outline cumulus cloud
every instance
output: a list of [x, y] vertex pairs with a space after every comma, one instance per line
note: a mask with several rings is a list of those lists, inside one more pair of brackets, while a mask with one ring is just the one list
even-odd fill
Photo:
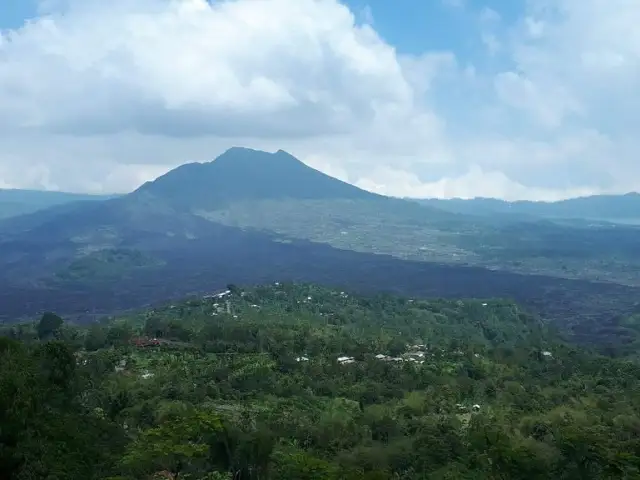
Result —
[[444, 177], [432, 182], [421, 181], [414, 173], [387, 168], [379, 168], [373, 171], [369, 177], [357, 183], [360, 187], [380, 194], [399, 197], [426, 198], [462, 198], [466, 199], [478, 197], [493, 198], [500, 198], [508, 201], [523, 200], [541, 200], [552, 201], [561, 200], [568, 197], [575, 197], [593, 194], [593, 190], [588, 188], [573, 188], [562, 190], [556, 190], [549, 188], [525, 186], [508, 178], [505, 174], [499, 171], [485, 171], [477, 165], [473, 165], [464, 174]]
[[158, 1], [154, 0], [104, 2], [96, 0], [74, 0], [67, 3], [64, 14], [52, 13], [6, 37], [0, 84], [13, 100], [4, 104], [2, 117], [12, 125], [48, 132], [79, 135], [108, 134], [131, 130], [141, 133], [182, 136], [212, 135], [233, 137], [248, 132], [253, 136], [306, 136], [349, 132], [357, 122], [372, 117], [386, 108], [402, 110], [412, 107], [412, 90], [403, 77], [392, 48], [383, 42], [369, 26], [354, 27], [354, 16], [347, 8], [332, 1], [250, 0], [209, 4], [203, 0]]
[[481, 68], [482, 59], [462, 62], [454, 52], [426, 51], [419, 55], [401, 54], [375, 32], [371, 10], [354, 12], [338, 0], [233, 0], [210, 2], [203, 0], [48, 0], [41, 4], [41, 16], [19, 28], [0, 33], [0, 185], [99, 192], [127, 191], [183, 162], [210, 160], [232, 145], [288, 150], [311, 165], [369, 189], [400, 196], [488, 196], [551, 199], [599, 191], [624, 191], [640, 188], [639, 141], [635, 139], [640, 116], [640, 97], [632, 94], [640, 81], [640, 12], [633, 0], [557, 0], [553, 9], [543, 8], [547, 1], [533, 0], [515, 23], [507, 23], [498, 11], [477, 11], [478, 41], [487, 44], [486, 54], [497, 61], [489, 68]]

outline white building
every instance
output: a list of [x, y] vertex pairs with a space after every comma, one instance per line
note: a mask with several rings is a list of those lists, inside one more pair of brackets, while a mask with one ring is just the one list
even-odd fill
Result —
[[354, 358], [353, 357], [345, 356], [341, 356], [337, 358], [337, 362], [343, 365], [346, 364], [350, 364], [355, 362]]

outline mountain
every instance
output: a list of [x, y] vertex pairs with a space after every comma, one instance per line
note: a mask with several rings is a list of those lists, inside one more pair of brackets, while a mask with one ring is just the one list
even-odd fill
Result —
[[553, 202], [531, 201], [520, 201], [508, 202], [503, 200], [488, 198], [462, 199], [424, 199], [414, 200], [423, 205], [439, 208], [454, 213], [461, 213], [471, 215], [484, 215], [507, 214], [558, 219], [580, 219], [627, 223], [640, 223], [640, 193], [634, 192], [622, 195], [599, 195], [576, 198]]
[[640, 300], [639, 260], [636, 254], [640, 230], [632, 227], [568, 226], [545, 220], [527, 221], [455, 214], [413, 202], [372, 194], [310, 168], [285, 152], [269, 153], [234, 147], [210, 163], [184, 165], [124, 196], [100, 201], [71, 202], [0, 222], [0, 317], [8, 320], [45, 310], [84, 315], [130, 308], [194, 292], [212, 291], [231, 282], [248, 284], [283, 280], [310, 281], [370, 291], [390, 291], [412, 295], [514, 298], [584, 339], [607, 338], [619, 333], [619, 319], [633, 312]]
[[283, 201], [291, 204], [308, 200], [381, 202], [386, 199], [330, 177], [309, 167], [284, 151], [270, 153], [242, 148], [232, 148], [212, 162], [186, 164], [151, 182], [145, 184], [131, 194], [98, 202], [71, 202], [0, 221], [0, 280], [23, 285], [60, 283], [107, 282], [144, 268], [158, 268], [183, 251], [188, 252], [197, 239], [206, 242], [212, 249], [233, 247], [248, 242], [255, 247], [256, 243], [272, 244], [275, 237], [268, 234], [249, 234], [207, 219], [205, 214], [243, 202]]
[[179, 210], [195, 211], [223, 207], [239, 201], [286, 200], [321, 200], [336, 199], [359, 200], [372, 200], [384, 198], [331, 177], [308, 166], [288, 153], [281, 150], [271, 153], [244, 148], [233, 147], [210, 163], [192, 163], [181, 166], [151, 182], [146, 183], [133, 193], [132, 197], [152, 198]]
[[640, 232], [638, 228], [616, 228], [603, 222], [564, 221], [520, 213], [508, 215], [477, 215], [475, 211], [446, 211], [436, 206], [421, 206], [414, 202], [372, 194], [310, 168], [286, 152], [267, 153], [243, 148], [232, 148], [211, 163], [185, 165], [143, 186], [131, 196], [142, 202], [196, 215], [217, 224], [275, 234], [291, 239], [308, 240], [354, 251], [391, 255], [399, 258], [459, 265], [474, 265], [531, 274], [538, 274], [640, 285], [636, 268], [640, 268], [640, 260], [635, 253]]
[[104, 200], [115, 196], [106, 196], [79, 194], [60, 192], [31, 190], [9, 189], [0, 189], [0, 219], [8, 218], [26, 214], [59, 205], [80, 201], [91, 201]]

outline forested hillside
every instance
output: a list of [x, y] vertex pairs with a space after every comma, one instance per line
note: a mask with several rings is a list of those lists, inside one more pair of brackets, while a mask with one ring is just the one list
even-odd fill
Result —
[[0, 345], [0, 446], [0, 478], [119, 479], [300, 479], [631, 479], [640, 476], [640, 423], [640, 367], [631, 362], [607, 358], [563, 344], [539, 321], [511, 302], [496, 300], [426, 300], [388, 296], [363, 297], [311, 285], [277, 284], [246, 290], [231, 285], [224, 291], [105, 321], [82, 330], [46, 313], [37, 324], [6, 327]]

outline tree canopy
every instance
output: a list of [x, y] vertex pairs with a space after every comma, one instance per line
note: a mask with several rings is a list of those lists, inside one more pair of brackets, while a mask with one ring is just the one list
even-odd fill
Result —
[[0, 479], [138, 479], [143, 478], [261, 480], [278, 479], [524, 479], [583, 479], [637, 478], [640, 474], [640, 367], [629, 357], [607, 357], [561, 342], [544, 324], [511, 302], [499, 300], [423, 300], [383, 295], [366, 298], [313, 285], [277, 284], [181, 301], [85, 327], [64, 325], [50, 316], [35, 324], [5, 327], [0, 349]]

